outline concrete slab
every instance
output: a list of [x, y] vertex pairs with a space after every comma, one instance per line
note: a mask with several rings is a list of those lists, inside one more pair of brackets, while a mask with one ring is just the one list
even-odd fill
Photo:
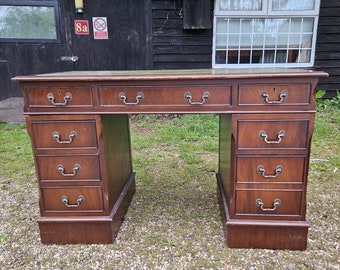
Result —
[[16, 98], [11, 98], [4, 100], [0, 101], [0, 122], [15, 124], [20, 124], [25, 123], [25, 120], [23, 114], [23, 110], [24, 102], [23, 98], [19, 97], [14, 97]]

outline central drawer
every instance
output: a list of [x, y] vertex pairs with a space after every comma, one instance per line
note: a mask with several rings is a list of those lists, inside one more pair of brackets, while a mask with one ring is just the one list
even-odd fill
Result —
[[194, 106], [192, 105], [213, 106], [230, 105], [231, 86], [222, 85], [211, 85], [208, 84], [204, 85], [192, 85], [170, 86], [121, 86], [117, 85], [111, 86], [98, 86], [99, 96], [99, 102], [100, 106], [123, 106], [121, 107], [138, 105], [138, 107], [143, 106]]

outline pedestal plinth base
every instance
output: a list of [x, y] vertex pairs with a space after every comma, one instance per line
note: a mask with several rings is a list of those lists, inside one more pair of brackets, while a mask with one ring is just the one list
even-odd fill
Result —
[[218, 195], [222, 216], [222, 218], [227, 246], [231, 248], [252, 248], [275, 249], [305, 250], [307, 245], [307, 239], [309, 224], [305, 221], [296, 221], [262, 220], [240, 219], [231, 219], [229, 215], [228, 205], [227, 202], [219, 174], [217, 174]]
[[86, 244], [108, 244], [113, 243], [117, 235], [135, 191], [135, 173], [132, 173], [125, 185], [109, 216], [83, 216], [61, 217], [42, 217], [38, 219], [42, 244], [77, 244], [81, 243]]

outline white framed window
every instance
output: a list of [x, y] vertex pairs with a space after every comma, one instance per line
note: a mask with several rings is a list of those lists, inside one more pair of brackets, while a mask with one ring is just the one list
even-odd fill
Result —
[[261, 67], [310, 67], [314, 65], [315, 46], [317, 29], [320, 0], [216, 0], [215, 4], [214, 21], [213, 58], [212, 60], [214, 68], [229, 68], [252, 67], [256, 66]]

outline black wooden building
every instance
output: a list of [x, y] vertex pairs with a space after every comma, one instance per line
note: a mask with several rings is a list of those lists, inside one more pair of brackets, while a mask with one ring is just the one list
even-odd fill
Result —
[[[16, 0], [17, 4], [50, 5], [56, 8], [57, 28], [57, 38], [53, 41], [4, 39], [0, 37], [0, 100], [21, 95], [17, 85], [9, 78], [19, 75], [75, 70], [123, 70], [146, 69], [188, 69], [211, 68], [212, 64], [213, 16], [213, 0], [98, 0], [94, 1], [84, 0], [84, 13], [75, 13], [74, 0]], [[315, 68], [329, 73], [330, 77], [321, 79], [318, 88], [327, 90], [327, 97], [334, 96], [339, 88], [340, 80], [340, 0], [321, 0], [321, 5], [317, 40]], [[106, 17], [107, 21], [108, 39], [94, 39], [94, 31], [92, 23], [94, 17]], [[89, 21], [89, 34], [80, 34], [75, 32], [75, 20]], [[14, 1], [0, 0], [0, 6], [8, 4]]]

